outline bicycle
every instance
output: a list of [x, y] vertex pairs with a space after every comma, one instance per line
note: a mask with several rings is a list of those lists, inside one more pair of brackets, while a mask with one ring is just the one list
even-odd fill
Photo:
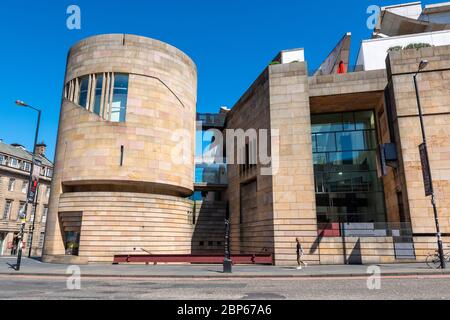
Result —
[[[439, 254], [438, 250], [435, 250], [434, 253], [429, 253], [426, 259], [426, 262], [429, 268], [436, 269], [440, 268], [441, 267], [441, 263]], [[446, 253], [445, 255], [444, 253], [444, 261], [449, 262], [450, 264], [450, 253]]]

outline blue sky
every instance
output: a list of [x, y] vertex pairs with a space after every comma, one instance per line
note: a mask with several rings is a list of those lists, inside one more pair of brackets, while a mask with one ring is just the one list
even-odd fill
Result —
[[[319, 0], [312, 1], [302, 0], [291, 1], [241, 0], [213, 1], [199, 0], [168, 0], [164, 1], [142, 0], [70, 0], [1, 0], [0, 5], [0, 22], [1, 42], [0, 59], [2, 76], [0, 82], [0, 138], [9, 143], [18, 142], [30, 149], [33, 142], [36, 115], [33, 111], [16, 107], [13, 102], [20, 99], [43, 110], [40, 140], [44, 140], [49, 146], [47, 156], [53, 160], [66, 59], [69, 48], [79, 40], [92, 35], [106, 33], [130, 33], [151, 37], [170, 43], [187, 53], [197, 64], [199, 77], [198, 100], [198, 112], [216, 112], [222, 104], [231, 107], [277, 53], [283, 49], [304, 47], [309, 68], [317, 68], [345, 32], [352, 31], [352, 64], [354, 64], [361, 39], [370, 38], [371, 31], [366, 26], [368, 6], [375, 4], [380, 6], [400, 3], [404, 1], [349, 0], [345, 1]], [[66, 26], [66, 8], [74, 3], [81, 8], [81, 30], [69, 30]]]

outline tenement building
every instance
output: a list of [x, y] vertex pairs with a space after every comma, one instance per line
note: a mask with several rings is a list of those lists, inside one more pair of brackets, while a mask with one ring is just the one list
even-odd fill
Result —
[[[0, 256], [7, 256], [16, 255], [19, 243], [17, 236], [19, 234], [20, 226], [19, 213], [24, 210], [27, 196], [32, 157], [32, 154], [19, 144], [15, 144], [9, 145], [0, 140], [0, 252]], [[51, 181], [53, 165], [45, 156], [46, 144], [38, 144], [35, 151], [38, 160], [41, 164], [39, 181], [35, 203], [28, 206], [26, 218], [25, 233], [23, 245], [24, 250], [28, 254], [30, 246], [32, 245], [32, 256], [41, 256], [44, 241]]]
[[[270, 63], [231, 109], [223, 108], [216, 114], [196, 114], [196, 66], [186, 55], [173, 47], [155, 40], [129, 35], [106, 35], [89, 38], [77, 44], [69, 51], [44, 252], [44, 261], [111, 262], [116, 254], [221, 254], [224, 248], [224, 218], [231, 221], [231, 249], [233, 254], [271, 253], [276, 265], [296, 264], [295, 239], [299, 238], [305, 250], [307, 261], [316, 264], [422, 262], [436, 247], [436, 227], [430, 199], [426, 194], [419, 149], [422, 139], [417, 100], [421, 103], [436, 203], [444, 244], [450, 244], [450, 82], [450, 3], [423, 6], [416, 2], [382, 8], [372, 38], [361, 43], [356, 65], [350, 63], [350, 33], [346, 33], [317, 70], [309, 70], [303, 49], [283, 50]], [[193, 149], [208, 138], [211, 144], [200, 158]], [[417, 93], [414, 83], [414, 74], [417, 80]]]

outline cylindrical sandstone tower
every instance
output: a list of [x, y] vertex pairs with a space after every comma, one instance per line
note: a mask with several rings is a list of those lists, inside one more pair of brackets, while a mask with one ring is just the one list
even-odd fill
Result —
[[131, 35], [112, 34], [96, 36], [83, 40], [71, 48], [68, 58], [63, 99], [61, 111], [44, 251], [43, 261], [111, 262], [116, 254], [141, 254], [146, 252], [172, 254], [189, 254], [191, 250], [193, 203], [186, 198], [193, 193], [195, 119], [197, 82], [196, 66], [190, 58], [178, 49], [157, 40]]

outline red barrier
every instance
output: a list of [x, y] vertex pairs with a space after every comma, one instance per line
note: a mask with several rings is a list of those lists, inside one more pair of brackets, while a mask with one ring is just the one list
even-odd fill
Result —
[[[222, 264], [224, 259], [224, 255], [116, 255], [114, 257], [113, 264], [128, 263], [143, 263], [147, 264], [170, 263], [181, 263], [204, 264]], [[273, 258], [271, 254], [259, 255], [242, 254], [238, 255], [232, 255], [231, 258], [233, 264], [264, 264], [273, 265]]]

